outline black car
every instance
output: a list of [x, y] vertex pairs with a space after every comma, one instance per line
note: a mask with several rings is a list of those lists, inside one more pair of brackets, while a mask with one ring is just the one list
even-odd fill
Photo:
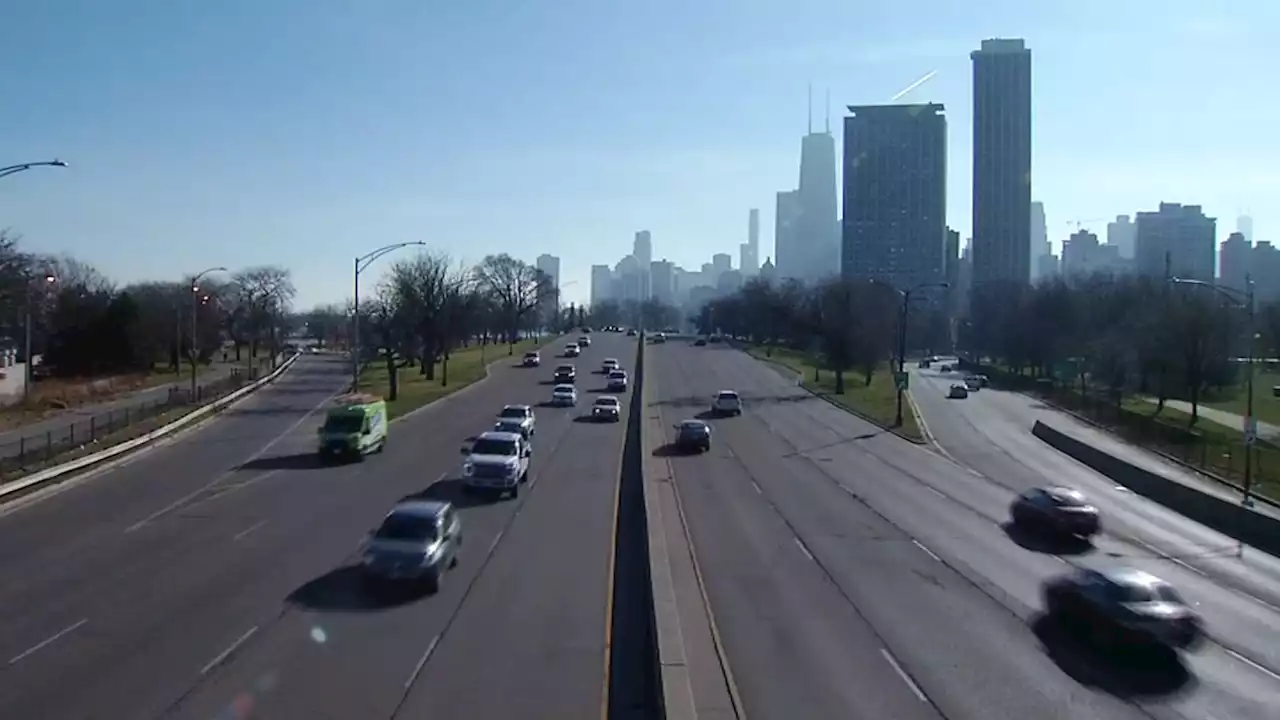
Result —
[[626, 336], [631, 337], [633, 337], [637, 335], [637, 331], [634, 329], [628, 329], [626, 332]]
[[700, 420], [689, 419], [675, 425], [676, 433], [675, 444], [679, 450], [696, 452], [709, 451], [711, 447], [711, 428], [709, 424]]
[[1042, 531], [1060, 535], [1088, 538], [1100, 532], [1101, 526], [1097, 508], [1088, 503], [1083, 493], [1070, 488], [1060, 487], [1046, 487], [1027, 490], [1016, 497], [1010, 507], [1010, 515], [1014, 525], [1023, 529]]
[[574, 366], [569, 364], [565, 364], [557, 367], [554, 376], [554, 382], [558, 384], [567, 383], [574, 383], [576, 380], [576, 370]]
[[699, 347], [704, 346], [708, 343], [705, 338], [699, 338], [695, 341], [694, 345]]
[[1168, 583], [1144, 571], [1131, 569], [1117, 569], [1107, 571], [1083, 570], [1073, 575], [1050, 580], [1044, 587], [1045, 611], [1050, 617], [1082, 625], [1092, 639], [1114, 647], [1155, 645], [1183, 649], [1193, 647], [1205, 636], [1201, 619]]
[[398, 503], [384, 518], [380, 526], [370, 534], [362, 556], [361, 569], [366, 582], [373, 590], [396, 584], [420, 585], [432, 592], [438, 590], [445, 572], [457, 564], [457, 554], [462, 541], [461, 517], [451, 503], [432, 500], [411, 500]]

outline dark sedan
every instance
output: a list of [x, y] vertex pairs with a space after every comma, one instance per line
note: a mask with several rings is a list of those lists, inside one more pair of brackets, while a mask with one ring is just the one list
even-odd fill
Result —
[[1118, 569], [1106, 571], [1083, 570], [1074, 575], [1048, 581], [1044, 589], [1045, 610], [1050, 616], [1082, 625], [1094, 641], [1114, 647], [1155, 645], [1183, 649], [1194, 647], [1204, 636], [1201, 619], [1168, 583], [1141, 570]]
[[675, 441], [675, 445], [682, 451], [695, 452], [709, 451], [711, 447], [711, 426], [705, 422], [698, 420], [686, 420], [674, 426], [677, 432]]
[[419, 584], [432, 592], [437, 591], [446, 570], [456, 565], [458, 549], [462, 540], [461, 520], [455, 508], [448, 502], [424, 500], [400, 502], [386, 515], [381, 524], [370, 536], [362, 557], [362, 571], [367, 582], [374, 590], [394, 584]]
[[1097, 508], [1088, 503], [1083, 493], [1073, 489], [1061, 487], [1032, 488], [1020, 494], [1011, 504], [1010, 513], [1014, 525], [1024, 529], [1048, 532], [1054, 534], [1087, 538], [1097, 534], [1101, 529], [1099, 514]]

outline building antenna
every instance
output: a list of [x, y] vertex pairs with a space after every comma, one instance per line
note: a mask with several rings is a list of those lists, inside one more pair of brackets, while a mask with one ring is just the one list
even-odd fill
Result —
[[812, 135], [812, 83], [809, 83], [808, 87], [807, 108], [808, 115], [807, 126], [807, 132]]
[[825, 93], [825, 107], [824, 111], [825, 119], [825, 134], [831, 134], [830, 117], [830, 88], [828, 87]]

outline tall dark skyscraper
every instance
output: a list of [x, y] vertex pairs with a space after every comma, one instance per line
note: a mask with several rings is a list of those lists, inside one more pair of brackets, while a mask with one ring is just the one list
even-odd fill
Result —
[[905, 290], [923, 283], [946, 282], [946, 118], [942, 104], [906, 104], [900, 105], [850, 106], [851, 116], [844, 118], [844, 209], [841, 274], [845, 279], [875, 279]]
[[[802, 138], [799, 186], [795, 193], [795, 209], [794, 224], [788, 237], [775, 237], [777, 274], [785, 278], [793, 278], [812, 283], [834, 273], [838, 263], [840, 251], [835, 148], [835, 142], [829, 126], [829, 111], [823, 132], [813, 132], [812, 102], [810, 97], [809, 132]], [[779, 211], [782, 212], [783, 194], [779, 194]]]
[[973, 280], [976, 287], [991, 281], [1030, 282], [1031, 182], [1031, 54], [1022, 39], [989, 39], [982, 42], [980, 50], [971, 53], [973, 68], [973, 245]]

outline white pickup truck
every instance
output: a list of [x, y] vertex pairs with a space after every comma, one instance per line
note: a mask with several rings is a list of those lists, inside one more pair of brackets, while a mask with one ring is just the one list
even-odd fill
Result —
[[480, 434], [469, 448], [465, 447], [461, 451], [467, 456], [463, 469], [465, 489], [476, 492], [484, 492], [498, 495], [508, 494], [513, 498], [519, 497], [519, 485], [527, 480], [532, 447], [519, 433], [490, 431]]

